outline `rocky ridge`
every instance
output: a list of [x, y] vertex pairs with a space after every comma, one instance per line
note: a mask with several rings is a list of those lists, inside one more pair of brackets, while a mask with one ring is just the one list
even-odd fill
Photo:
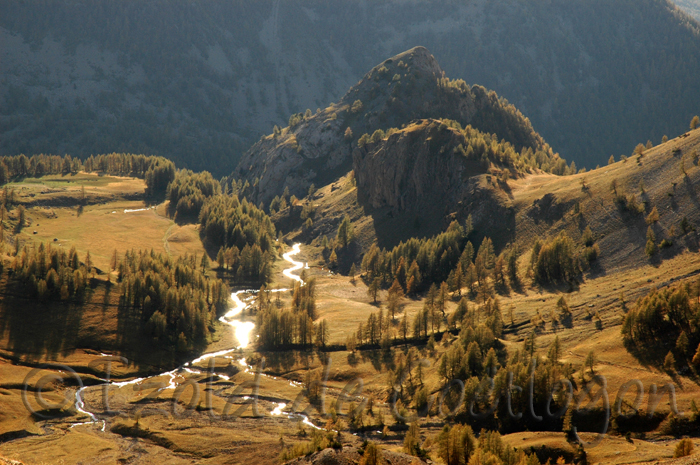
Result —
[[230, 178], [247, 179], [253, 187], [251, 199], [266, 204], [287, 187], [296, 197], [303, 197], [311, 183], [320, 186], [328, 184], [353, 168], [352, 152], [362, 134], [370, 134], [379, 129], [400, 128], [418, 119], [431, 118], [444, 118], [454, 120], [464, 126], [471, 125], [487, 133], [496, 133], [519, 150], [526, 148], [543, 151], [548, 157], [557, 158], [524, 116], [504, 100], [479, 86], [469, 87], [462, 81], [449, 81], [434, 57], [423, 47], [416, 47], [383, 62], [375, 67], [337, 103], [315, 114], [295, 115], [290, 119], [290, 126], [263, 138], [246, 153]]

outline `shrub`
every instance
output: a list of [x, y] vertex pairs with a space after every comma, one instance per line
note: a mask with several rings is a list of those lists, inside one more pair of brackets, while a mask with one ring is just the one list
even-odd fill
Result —
[[367, 134], [363, 134], [358, 140], [357, 145], [358, 143], [358, 147], [363, 148], [370, 140], [370, 136]]
[[584, 250], [584, 255], [585, 259], [589, 262], [595, 261], [598, 257], [600, 252], [599, 248], [597, 244], [593, 244], [595, 245], [587, 247]]
[[650, 257], [654, 256], [657, 252], [657, 247], [654, 241], [648, 239], [645, 248], [645, 253]]
[[378, 129], [376, 130], [375, 130], [370, 139], [371, 144], [372, 143], [376, 143], [382, 140], [385, 136], [384, 130]]
[[360, 100], [356, 100], [352, 105], [350, 111], [355, 114], [359, 113], [363, 108], [363, 104]]
[[694, 450], [694, 446], [692, 440], [688, 438], [684, 438], [678, 443], [674, 451], [674, 458], [678, 458], [688, 456], [692, 454]]
[[656, 207], [654, 207], [650, 213], [646, 218], [646, 222], [649, 226], [650, 225], [659, 221], [659, 213]]

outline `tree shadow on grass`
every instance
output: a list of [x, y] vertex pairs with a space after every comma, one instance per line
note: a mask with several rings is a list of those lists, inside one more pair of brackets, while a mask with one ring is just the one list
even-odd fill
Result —
[[67, 356], [75, 351], [80, 336], [79, 334], [82, 318], [82, 307], [81, 303], [65, 302], [42, 302], [32, 299], [23, 297], [23, 289], [11, 284], [6, 287], [6, 291], [0, 304], [0, 336], [7, 339], [7, 349], [26, 361], [35, 361], [44, 357], [51, 360]]
[[276, 373], [282, 374], [292, 370], [297, 362], [297, 356], [295, 351], [283, 351], [279, 352], [265, 352], [266, 364], [266, 368], [267, 368]]

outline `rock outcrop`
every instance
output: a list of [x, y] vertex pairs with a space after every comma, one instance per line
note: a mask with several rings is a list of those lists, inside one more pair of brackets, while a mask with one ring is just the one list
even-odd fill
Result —
[[444, 126], [438, 120], [423, 120], [391, 135], [387, 139], [355, 149], [353, 156], [353, 166], [358, 189], [358, 200], [374, 208], [390, 207], [394, 212], [407, 211], [422, 211], [426, 208], [453, 208], [473, 186], [469, 181], [471, 177], [486, 173], [486, 166], [478, 161], [468, 159], [455, 149], [465, 140], [460, 133]]
[[548, 149], [542, 138], [533, 129], [529, 121], [510, 104], [478, 86], [471, 88], [462, 81], [449, 81], [434, 58], [424, 47], [417, 47], [384, 61], [373, 69], [337, 103], [315, 114], [295, 115], [290, 119], [290, 126], [261, 139], [244, 155], [232, 177], [247, 179], [254, 188], [250, 197], [256, 202], [267, 204], [287, 186], [292, 194], [303, 197], [311, 183], [322, 187], [352, 169], [352, 152], [362, 134], [371, 134], [378, 129], [400, 128], [415, 120], [429, 118], [444, 118], [457, 121], [464, 126], [469, 124], [487, 133], [496, 133], [517, 148]]
[[514, 230], [514, 214], [507, 195], [504, 190], [508, 185], [499, 181], [496, 175], [489, 174], [499, 170], [487, 159], [465, 156], [460, 148], [470, 145], [463, 132], [449, 127], [439, 120], [421, 120], [375, 143], [369, 143], [353, 151], [353, 165], [357, 187], [358, 202], [366, 207], [366, 211], [389, 210], [392, 217], [406, 216], [437, 222], [438, 230], [446, 228], [452, 220], [462, 221], [471, 214], [475, 226], [482, 231], [492, 231], [493, 239], [506, 243]]

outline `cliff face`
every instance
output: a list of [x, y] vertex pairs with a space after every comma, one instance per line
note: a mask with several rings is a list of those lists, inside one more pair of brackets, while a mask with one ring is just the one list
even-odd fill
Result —
[[261, 139], [244, 155], [232, 177], [246, 179], [254, 186], [251, 197], [257, 202], [268, 203], [287, 186], [292, 194], [303, 197], [311, 183], [322, 187], [352, 169], [352, 153], [361, 134], [372, 134], [375, 130], [401, 127], [417, 119], [432, 118], [445, 118], [457, 121], [464, 126], [469, 124], [485, 132], [497, 133], [517, 148], [549, 149], [542, 138], [534, 131], [530, 122], [511, 105], [481, 87], [471, 88], [462, 82], [449, 81], [432, 55], [424, 47], [417, 47], [384, 61], [374, 68], [337, 103], [315, 114], [299, 115], [290, 119], [290, 126]]
[[361, 148], [356, 148], [353, 154], [353, 167], [358, 190], [358, 199], [374, 208], [390, 207], [394, 211], [420, 211], [426, 208], [436, 208], [449, 209], [458, 203], [470, 186], [468, 182], [469, 178], [485, 173], [485, 167], [478, 162], [468, 160], [454, 149], [464, 140], [459, 133], [448, 128], [440, 128], [440, 121], [425, 120], [413, 124], [377, 143], [370, 143]]
[[499, 170], [490, 161], [466, 157], [459, 148], [470, 144], [461, 132], [448, 127], [438, 120], [421, 120], [375, 143], [369, 143], [353, 151], [353, 166], [357, 188], [357, 200], [368, 211], [389, 211], [388, 215], [395, 218], [403, 216], [437, 222], [434, 226], [438, 230], [445, 229], [453, 219], [461, 221], [471, 214], [475, 226], [481, 231], [492, 231], [491, 236], [499, 243], [506, 243], [514, 230], [514, 214], [504, 188], [508, 186], [499, 182], [493, 173]]

